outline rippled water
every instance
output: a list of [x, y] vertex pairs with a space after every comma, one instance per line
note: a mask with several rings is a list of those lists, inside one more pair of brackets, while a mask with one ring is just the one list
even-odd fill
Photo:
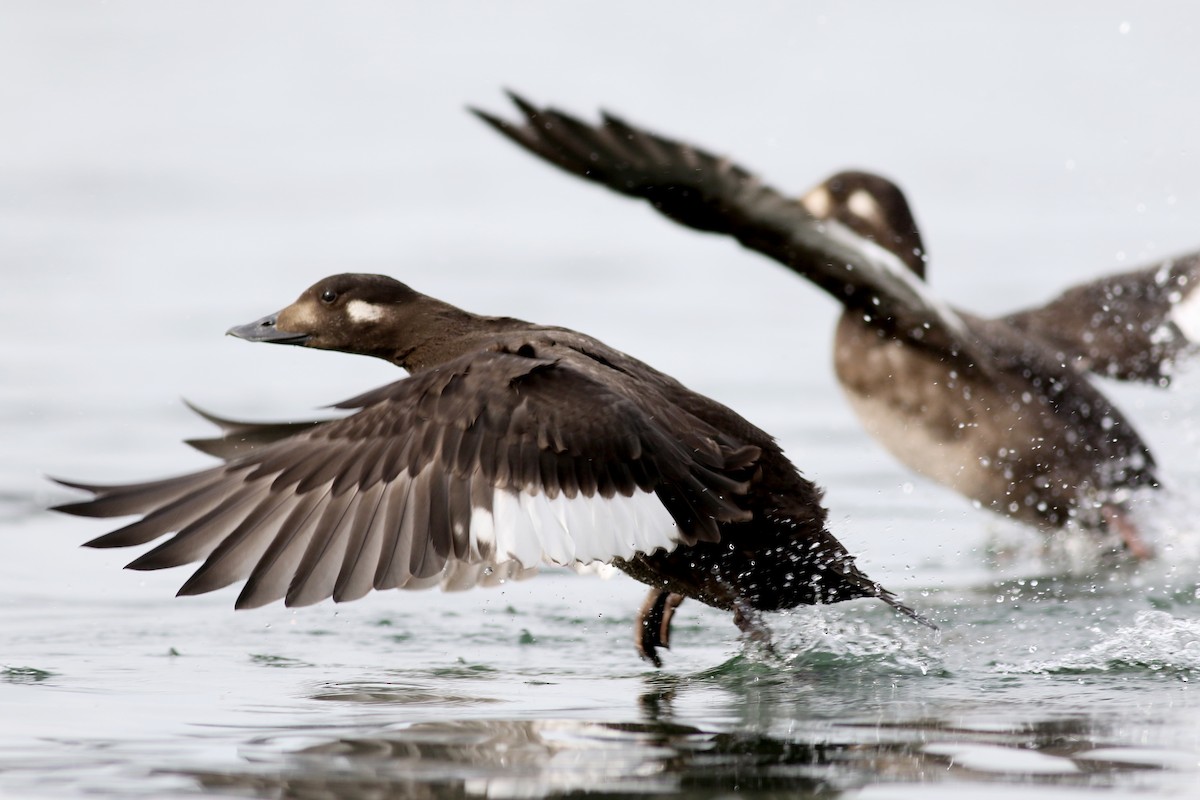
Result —
[[[1196, 17], [1153, 15], [1132, 4], [1057, 5], [1021, 19], [947, 6], [824, 5], [745, 12], [721, 5], [427, 5], [9, 3], [0, 14], [0, 267], [6, 280], [0, 347], [0, 796], [524, 797], [607, 796], [927, 798], [1193, 796], [1200, 777], [1200, 598], [1200, 466], [1195, 461], [1200, 376], [1187, 371], [1170, 392], [1115, 386], [1112, 393], [1156, 450], [1169, 491], [1139, 510], [1160, 558], [1142, 565], [1103, 557], [1091, 541], [1068, 535], [1046, 543], [903, 471], [864, 436], [842, 402], [828, 366], [834, 307], [812, 288], [727, 243], [674, 230], [646, 210], [579, 186], [522, 156], [462, 112], [466, 102], [502, 109], [501, 84], [588, 114], [601, 103], [644, 123], [731, 153], [796, 192], [845, 165], [883, 169], [909, 189], [933, 254], [932, 281], [965, 307], [996, 313], [1047, 298], [1073, 281], [1200, 245], [1198, 194]], [[832, 526], [871, 573], [941, 625], [935, 634], [866, 601], [771, 616], [772, 649], [740, 640], [727, 614], [685, 603], [662, 671], [637, 661], [630, 636], [640, 585], [552, 571], [529, 582], [459, 594], [388, 593], [343, 606], [232, 612], [232, 593], [173, 599], [186, 574], [121, 572], [132, 554], [78, 549], [104, 526], [43, 511], [70, 496], [43, 475], [118, 481], [181, 472], [207, 463], [177, 442], [207, 432], [179, 396], [231, 417], [292, 418], [396, 377], [387, 364], [222, 339], [224, 329], [278, 308], [316, 278], [339, 270], [384, 271], [470, 309], [568, 325], [595, 334], [731, 405], [777, 436], [803, 470], [826, 488]]]

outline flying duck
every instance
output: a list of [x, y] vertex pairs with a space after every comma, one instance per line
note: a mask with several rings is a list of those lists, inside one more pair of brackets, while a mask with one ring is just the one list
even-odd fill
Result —
[[1174, 360], [1200, 338], [1200, 296], [1191, 293], [1200, 275], [1200, 255], [1189, 255], [1071, 289], [1046, 306], [991, 320], [953, 309], [931, 295], [925, 282], [926, 250], [902, 190], [887, 179], [865, 172], [841, 172], [797, 200], [783, 195], [740, 166], [695, 147], [650, 133], [606, 113], [597, 126], [510, 94], [522, 118], [514, 123], [473, 108], [473, 112], [519, 146], [569, 173], [651, 203], [657, 211], [685, 226], [726, 235], [798, 273], [832, 295], [845, 308], [836, 330], [834, 360], [837, 378], [866, 429], [904, 464], [992, 510], [1048, 532], [1073, 523], [1087, 529], [1114, 532], [1135, 557], [1150, 554], [1128, 514], [1131, 490], [1159, 487], [1152, 453], [1126, 418], [1090, 381], [1087, 374], [1166, 385]]
[[732, 612], [740, 629], [763, 639], [760, 612], [867, 597], [878, 598], [918, 621], [929, 624], [861, 571], [828, 529], [820, 491], [787, 460], [773, 438], [719, 403], [691, 391], [672, 378], [582, 333], [505, 318], [474, 315], [382, 275], [342, 274], [319, 281], [283, 310], [228, 331], [243, 339], [377, 356], [407, 370], [411, 376], [338, 404], [353, 414], [336, 420], [274, 424], [243, 423], [208, 417], [224, 429], [223, 436], [191, 443], [224, 462], [201, 472], [151, 482], [112, 486], [60, 481], [93, 494], [93, 499], [57, 507], [59, 511], [90, 517], [140, 516], [139, 520], [86, 543], [92, 547], [127, 547], [170, 537], [129, 564], [130, 569], [150, 570], [203, 561], [178, 594], [200, 594], [245, 580], [235, 607], [256, 607], [281, 599], [290, 606], [357, 599], [372, 589], [466, 588], [531, 575], [539, 564], [578, 565], [609, 563], [652, 588], [634, 626], [640, 655], [659, 666], [658, 648], [668, 646], [672, 613], [685, 596]]

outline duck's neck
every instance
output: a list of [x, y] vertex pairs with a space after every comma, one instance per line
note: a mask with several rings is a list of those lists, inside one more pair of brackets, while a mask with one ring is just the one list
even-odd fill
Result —
[[435, 367], [470, 350], [469, 343], [479, 329], [482, 317], [447, 304], [436, 303], [424, 310], [419, 319], [410, 319], [405, 322], [411, 325], [403, 338], [405, 345], [386, 356], [390, 361], [414, 374]]

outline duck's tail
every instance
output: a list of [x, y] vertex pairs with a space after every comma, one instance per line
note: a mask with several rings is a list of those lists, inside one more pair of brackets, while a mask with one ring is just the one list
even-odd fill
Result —
[[876, 584], [878, 592], [875, 596], [890, 606], [895, 610], [908, 617], [914, 621], [932, 630], [939, 630], [939, 627], [933, 622], [903, 602], [893, 593]]

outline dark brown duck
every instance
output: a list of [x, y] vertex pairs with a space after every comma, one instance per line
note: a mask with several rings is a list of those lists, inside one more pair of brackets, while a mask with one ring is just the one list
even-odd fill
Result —
[[786, 197], [731, 161], [638, 128], [608, 114], [595, 126], [553, 109], [540, 109], [512, 96], [524, 119], [514, 124], [482, 112], [475, 112], [515, 143], [568, 172], [649, 202], [661, 213], [686, 226], [727, 235], [786, 266], [828, 292], [845, 307], [836, 331], [834, 360], [838, 379], [868, 431], [906, 465], [995, 511], [1049, 532], [1072, 522], [1096, 530], [1113, 529], [1136, 556], [1148, 554], [1127, 514], [1131, 490], [1158, 487], [1152, 454], [1127, 419], [1088, 379], [1089, 372], [1117, 379], [1168, 383], [1172, 363], [1200, 334], [1200, 305], [1190, 293], [1200, 277], [1200, 257], [1192, 255], [1077, 287], [1046, 306], [990, 320], [950, 308], [931, 294], [925, 282], [926, 251], [909, 205], [899, 188], [884, 178], [864, 172], [841, 172], [798, 200]]
[[408, 370], [412, 376], [339, 404], [355, 413], [332, 421], [277, 424], [237, 423], [211, 418], [226, 429], [223, 437], [193, 443], [225, 463], [201, 472], [153, 482], [119, 486], [65, 483], [93, 493], [94, 499], [57, 508], [83, 517], [141, 516], [139, 520], [87, 543], [94, 547], [128, 547], [174, 535], [128, 565], [133, 569], [159, 569], [203, 560], [179, 594], [201, 594], [245, 580], [236, 607], [256, 607], [282, 598], [287, 605], [353, 600], [373, 589], [462, 588], [525, 576], [542, 563], [573, 565], [607, 562], [652, 587], [634, 630], [638, 651], [658, 665], [657, 647], [667, 647], [672, 611], [685, 596], [733, 612], [739, 627], [760, 637], [759, 612], [866, 597], [878, 598], [917, 620], [921, 619], [865, 574], [828, 530], [818, 488], [799, 474], [771, 437], [719, 403], [695, 393], [668, 376], [581, 333], [504, 318], [478, 316], [422, 294], [384, 275], [338, 275], [318, 282], [284, 310], [228, 332], [243, 339], [342, 351], [382, 358]]

